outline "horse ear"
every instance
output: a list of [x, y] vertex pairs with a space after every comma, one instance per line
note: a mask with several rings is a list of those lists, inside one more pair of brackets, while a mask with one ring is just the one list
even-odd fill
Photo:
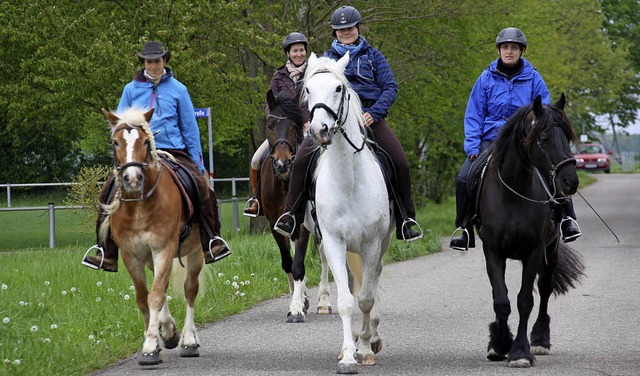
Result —
[[148, 123], [149, 123], [153, 115], [155, 108], [152, 108], [144, 114], [145, 121]]
[[107, 120], [112, 127], [116, 126], [120, 119], [117, 116], [110, 112], [106, 109], [101, 109], [101, 110]]
[[349, 51], [347, 51], [342, 58], [339, 59], [337, 63], [338, 68], [343, 72], [347, 65], [349, 61]]
[[534, 100], [533, 105], [533, 109], [534, 115], [538, 116], [542, 114], [543, 111], [542, 100], [540, 95], [538, 95]]
[[266, 95], [267, 105], [270, 111], [271, 110], [275, 107], [275, 97], [272, 90], [270, 89], [269, 89]]
[[316, 63], [318, 59], [317, 55], [313, 52], [312, 52], [308, 59], [308, 65], [312, 65]]
[[566, 98], [564, 93], [561, 93], [560, 99], [555, 103], [554, 102], [554, 107], [555, 107], [563, 111], [566, 103]]

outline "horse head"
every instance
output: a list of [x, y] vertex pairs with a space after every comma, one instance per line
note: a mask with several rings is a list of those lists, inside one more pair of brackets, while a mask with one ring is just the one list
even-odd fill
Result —
[[313, 52], [310, 56], [305, 75], [303, 93], [303, 98], [308, 104], [311, 119], [310, 134], [319, 145], [327, 145], [331, 144], [333, 136], [337, 131], [344, 132], [343, 126], [351, 120], [356, 124], [362, 124], [361, 118], [362, 114], [359, 100], [357, 94], [352, 90], [348, 81], [344, 75], [344, 71], [349, 61], [348, 51], [343, 57], [335, 61], [327, 57], [317, 57]]
[[269, 114], [266, 120], [268, 132], [268, 139], [270, 152], [270, 156], [276, 176], [282, 180], [286, 180], [289, 176], [295, 154], [297, 150], [298, 140], [302, 138], [302, 118], [299, 106], [296, 101], [281, 93], [276, 97], [270, 89], [267, 93], [267, 103], [269, 110]]
[[554, 189], [555, 197], [568, 197], [576, 192], [579, 184], [579, 180], [576, 170], [576, 161], [570, 149], [570, 143], [577, 140], [572, 124], [564, 112], [566, 100], [564, 92], [558, 101], [551, 106], [544, 106], [539, 95], [533, 102], [531, 112], [525, 117], [525, 128], [529, 129], [528, 134], [524, 140], [524, 144], [529, 146], [532, 162], [538, 170], [546, 176], [549, 183]]
[[145, 178], [145, 170], [148, 165], [158, 168], [155, 144], [149, 123], [155, 109], [144, 112], [134, 109], [130, 109], [120, 116], [114, 114], [102, 108], [102, 111], [112, 128], [112, 142], [115, 174], [119, 181], [119, 185], [125, 193], [143, 193]]

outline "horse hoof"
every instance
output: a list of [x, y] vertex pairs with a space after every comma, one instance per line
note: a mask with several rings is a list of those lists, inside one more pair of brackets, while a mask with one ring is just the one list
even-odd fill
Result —
[[507, 359], [507, 357], [505, 355], [497, 353], [493, 348], [492, 348], [488, 350], [487, 355], [487, 359], [491, 361], [502, 361]]
[[338, 363], [338, 367], [337, 372], [339, 374], [356, 374], [358, 373], [357, 364], [355, 363]]
[[531, 348], [530, 350], [532, 354], [537, 355], [549, 355], [550, 353], [550, 349], [542, 346], [531, 346]]
[[520, 368], [528, 368], [532, 366], [532, 365], [531, 361], [525, 358], [521, 358], [523, 359], [513, 360], [509, 362], [509, 367]]
[[332, 314], [332, 306], [320, 307], [321, 306], [317, 307], [317, 314]]
[[174, 332], [174, 336], [171, 339], [167, 340], [164, 341], [164, 347], [167, 349], [172, 349], [177, 347], [180, 341], [180, 335], [176, 332]]
[[375, 354], [379, 353], [382, 349], [382, 341], [381, 339], [371, 343], [371, 348], [374, 354]]
[[363, 356], [363, 355], [357, 353], [356, 356], [356, 360], [358, 365], [368, 366], [372, 366], [376, 364], [374, 354], [368, 354]]
[[290, 311], [287, 316], [287, 322], [290, 323], [301, 323], [305, 322], [305, 315], [300, 313], [294, 314], [293, 315]]
[[162, 363], [162, 359], [160, 355], [160, 349], [156, 349], [156, 350], [150, 353], [143, 353], [139, 356], [138, 360], [138, 364], [143, 366], [156, 365]]
[[183, 346], [179, 355], [181, 357], [199, 357], [199, 351], [198, 349], [199, 345], [196, 345], [192, 346]]

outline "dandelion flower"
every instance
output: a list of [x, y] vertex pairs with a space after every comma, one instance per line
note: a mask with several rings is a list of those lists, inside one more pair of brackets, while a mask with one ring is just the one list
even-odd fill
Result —
[[114, 292], [113, 288], [108, 288], [108, 290], [107, 291], [111, 293]]
[[167, 301], [171, 301], [172, 300], [172, 296], [168, 295], [167, 296]]
[[274, 282], [277, 282], [278, 280], [277, 276], [276, 278], [275, 276], [273, 279]]
[[241, 286], [244, 286], [245, 284], [244, 280], [243, 282], [242, 280], [240, 283]]
[[3, 289], [1, 290], [6, 290], [8, 289], [8, 285], [7, 285], [3, 283], [1, 287]]
[[102, 285], [102, 281], [99, 281], [95, 284], [99, 287], [103, 286]]
[[89, 340], [93, 341], [95, 338], [95, 336], [93, 335], [89, 335], [88, 338]]
[[35, 332], [38, 331], [38, 326], [34, 326], [36, 325], [33, 326], [30, 328], [31, 332]]
[[130, 291], [134, 291], [135, 289], [136, 288], [132, 285], [130, 285], [129, 289]]
[[246, 294], [243, 292], [241, 292], [240, 295], [242, 297], [244, 297]]
[[246, 284], [244, 285], [249, 285], [250, 283], [249, 279], [248, 281], [247, 279], [244, 283]]
[[250, 275], [251, 277], [255, 277], [255, 273], [251, 273]]
[[44, 285], [46, 286], [50, 286], [50, 281], [45, 281]]
[[58, 328], [57, 324], [52, 324], [51, 327], [51, 329], [57, 329]]
[[225, 275], [221, 272], [219, 272], [218, 275], [219, 278], [223, 277]]
[[130, 297], [127, 293], [127, 295], [124, 295], [124, 300], [126, 301], [130, 299]]
[[237, 282], [233, 282], [232, 284], [232, 288], [233, 287], [236, 289], [240, 288], [239, 287], [238, 283]]
[[96, 302], [100, 302], [101, 300], [101, 298], [100, 297], [96, 297]]
[[62, 294], [64, 296], [68, 295], [67, 294], [67, 291], [62, 291], [61, 295]]
[[45, 343], [50, 343], [51, 341], [51, 339], [47, 337], [46, 338], [42, 338], [42, 342]]
[[21, 365], [21, 361], [20, 359], [16, 359], [11, 363], [15, 366], [17, 366]]
[[19, 304], [21, 306], [25, 306], [28, 304], [26, 302], [22, 301], [20, 301]]
[[237, 275], [233, 277], [234, 280], [238, 280], [239, 278]]
[[5, 324], [11, 323], [9, 322], [11, 321], [9, 317], [4, 317], [2, 321]]
[[69, 290], [73, 293], [74, 293], [78, 290], [74, 287], [73, 287]]
[[225, 284], [229, 285], [231, 283], [230, 280], [226, 280], [225, 283]]
[[238, 291], [237, 291], [233, 294], [238, 295], [241, 293]]

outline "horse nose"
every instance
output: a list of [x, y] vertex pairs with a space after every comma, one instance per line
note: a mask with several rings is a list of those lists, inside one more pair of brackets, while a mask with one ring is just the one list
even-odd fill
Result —
[[561, 188], [563, 193], [569, 195], [574, 194], [577, 190], [579, 186], [579, 178], [577, 174], [572, 174], [568, 176], [563, 176], [561, 179]]
[[123, 186], [127, 189], [133, 189], [137, 188], [142, 185], [144, 180], [144, 176], [141, 172], [136, 170], [137, 171], [127, 171], [123, 175]]

